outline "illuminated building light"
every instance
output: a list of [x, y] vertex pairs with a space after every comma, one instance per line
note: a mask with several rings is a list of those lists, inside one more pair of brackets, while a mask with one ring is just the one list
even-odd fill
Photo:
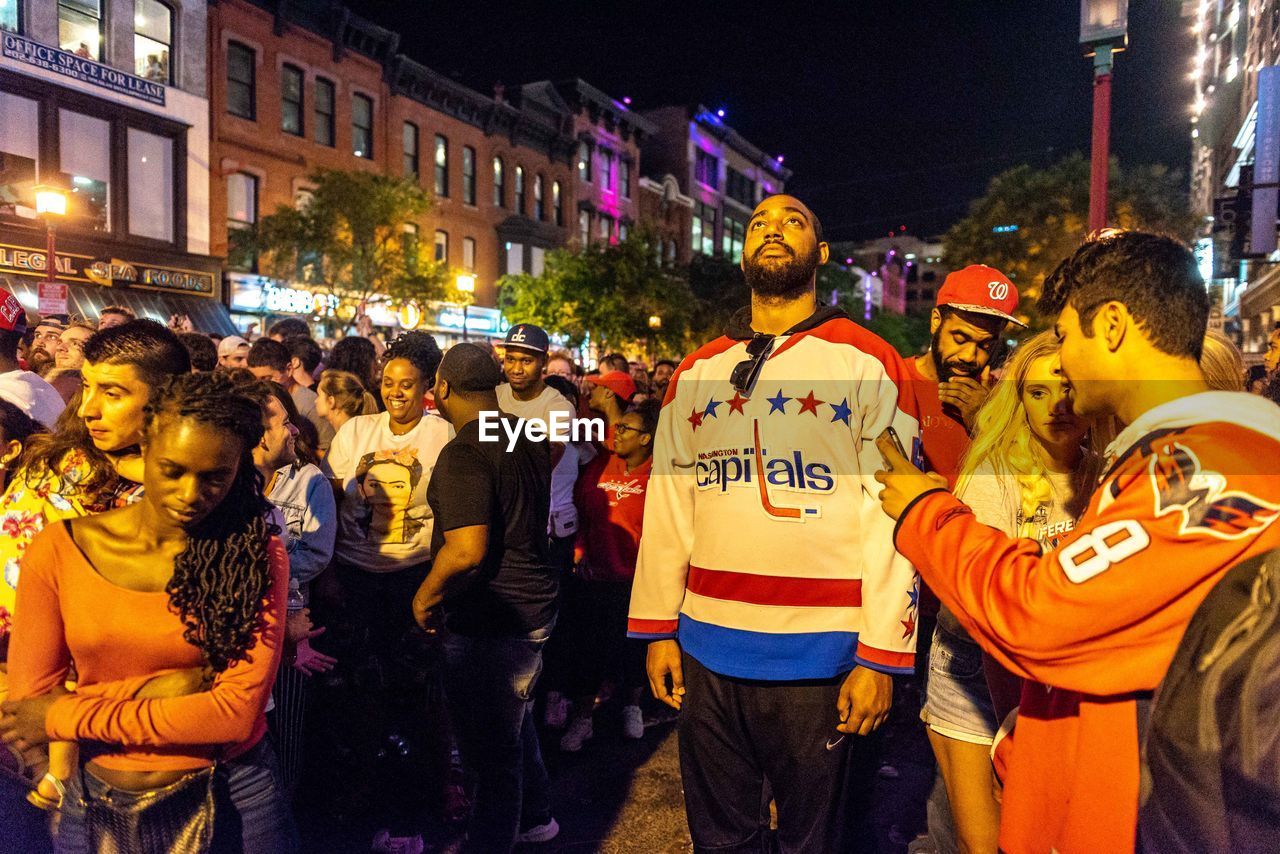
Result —
[[718, 109], [716, 113], [719, 118], [724, 118], [725, 116], [725, 110], [723, 109]]
[[1225, 73], [1225, 82], [1232, 82], [1237, 76], [1239, 72], [1239, 62], [1237, 57], [1233, 56], [1229, 63]]

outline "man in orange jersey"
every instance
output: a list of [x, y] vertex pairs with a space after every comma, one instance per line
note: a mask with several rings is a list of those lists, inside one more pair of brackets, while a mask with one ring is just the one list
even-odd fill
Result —
[[1107, 472], [1074, 531], [1055, 552], [1043, 555], [1035, 541], [1014, 539], [978, 523], [969, 509], [947, 492], [941, 475], [920, 473], [885, 440], [877, 442], [891, 469], [877, 474], [886, 513], [898, 520], [894, 542], [985, 650], [1016, 674], [1036, 683], [1024, 689], [1012, 750], [997, 752], [1005, 783], [1000, 845], [1007, 852], [1114, 852], [1134, 849], [1139, 789], [1139, 703], [1159, 684], [1193, 611], [1228, 568], [1239, 561], [1280, 545], [1280, 479], [1272, 468], [1280, 458], [1280, 418], [1274, 405], [1245, 394], [1208, 391], [1198, 363], [1210, 305], [1192, 253], [1170, 238], [1130, 231], [1106, 236], [1083, 245], [1047, 280], [1041, 308], [1060, 313], [1055, 326], [1077, 413], [1094, 421], [1114, 416], [1126, 427], [1108, 450]]

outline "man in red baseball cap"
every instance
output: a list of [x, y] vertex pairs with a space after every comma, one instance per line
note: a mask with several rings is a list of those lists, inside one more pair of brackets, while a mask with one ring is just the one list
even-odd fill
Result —
[[1016, 287], [1002, 272], [986, 265], [971, 265], [948, 275], [939, 291], [930, 321], [931, 341], [929, 351], [908, 362], [921, 411], [925, 458], [932, 469], [954, 481], [974, 418], [989, 392], [989, 364], [1000, 343], [1000, 336], [1008, 324], [1025, 325], [1014, 316], [1019, 297]]

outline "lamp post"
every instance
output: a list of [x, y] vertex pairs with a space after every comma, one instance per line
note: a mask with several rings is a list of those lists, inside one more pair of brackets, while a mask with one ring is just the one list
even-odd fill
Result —
[[1123, 50], [1127, 43], [1127, 14], [1128, 0], [1081, 0], [1081, 26], [1080, 43], [1085, 46], [1086, 56], [1094, 59], [1093, 111], [1092, 126], [1089, 227], [1091, 233], [1107, 226], [1107, 188], [1109, 173], [1109, 140], [1111, 105], [1111, 84], [1113, 55]]
[[459, 273], [456, 277], [455, 282], [457, 290], [468, 295], [463, 301], [463, 341], [468, 341], [468, 311], [470, 302], [475, 289], [476, 278], [473, 274], [463, 273]]
[[[648, 317], [648, 326], [655, 334], [662, 328], [662, 319], [660, 315], [655, 314]], [[650, 367], [652, 367], [652, 363], [656, 362], [656, 350], [657, 342], [652, 336], [650, 339]]]
[[59, 293], [57, 285], [56, 226], [58, 218], [65, 216], [67, 211], [67, 193], [58, 187], [47, 185], [40, 185], [35, 188], [36, 211], [46, 225], [46, 278], [38, 287], [38, 308], [41, 314], [66, 314], [66, 301], [65, 292]]

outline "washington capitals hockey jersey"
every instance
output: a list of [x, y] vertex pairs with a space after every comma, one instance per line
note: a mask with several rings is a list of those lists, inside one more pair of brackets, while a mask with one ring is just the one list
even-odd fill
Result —
[[729, 676], [773, 681], [830, 678], [859, 664], [885, 672], [909, 672], [913, 664], [918, 587], [914, 568], [892, 548], [892, 524], [879, 509], [874, 472], [883, 465], [873, 440], [891, 424], [908, 447], [918, 442], [918, 419], [903, 360], [889, 345], [835, 309], [824, 308], [776, 339], [748, 396], [734, 390], [730, 380], [736, 366], [748, 358], [749, 310], [737, 313], [727, 334], [687, 357], [671, 379], [659, 425], [630, 612], [629, 635], [649, 639], [678, 637], [684, 650], [712, 671]]
[[1192, 614], [1225, 572], [1239, 561], [1280, 546], [1280, 409], [1262, 398], [1238, 393], [1206, 392], [1159, 405], [1128, 426], [1108, 451], [1115, 460], [1075, 528], [1052, 553], [1042, 553], [1036, 541], [1009, 537], [976, 521], [971, 510], [945, 491], [928, 492], [907, 508], [897, 525], [896, 542], [982, 648], [1015, 674], [1042, 684], [1025, 686], [1013, 739], [997, 756], [1005, 774], [999, 848], [1012, 854], [1133, 851], [1139, 794], [1139, 741], [1135, 698], [1159, 685]]

